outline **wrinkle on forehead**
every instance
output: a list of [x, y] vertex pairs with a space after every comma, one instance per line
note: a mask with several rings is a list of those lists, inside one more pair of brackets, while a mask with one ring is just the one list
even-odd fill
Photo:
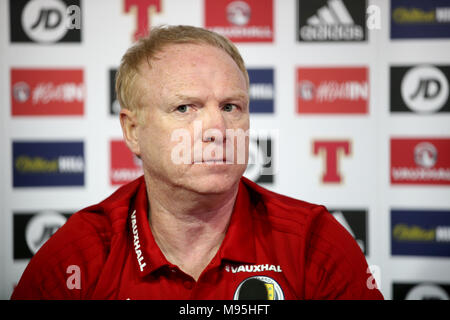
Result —
[[175, 94], [180, 91], [188, 94], [189, 90], [197, 89], [201, 88], [206, 89], [212, 89], [216, 84], [217, 87], [224, 86], [231, 91], [241, 91], [245, 94], [248, 90], [244, 75], [232, 58], [224, 51], [218, 48], [208, 45], [186, 44], [179, 44], [175, 45], [171, 45], [164, 49], [157, 55], [157, 59], [151, 61], [151, 65], [148, 65], [144, 62], [141, 66], [139, 74], [141, 78], [139, 82], [140, 87], [148, 94], [152, 92], [160, 96]]

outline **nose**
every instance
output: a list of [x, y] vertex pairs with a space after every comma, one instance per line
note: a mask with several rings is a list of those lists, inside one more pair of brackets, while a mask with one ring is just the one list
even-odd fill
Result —
[[204, 107], [202, 111], [202, 125], [203, 129], [202, 138], [204, 142], [214, 142], [219, 144], [225, 142], [226, 124], [222, 111], [219, 106], [215, 103]]

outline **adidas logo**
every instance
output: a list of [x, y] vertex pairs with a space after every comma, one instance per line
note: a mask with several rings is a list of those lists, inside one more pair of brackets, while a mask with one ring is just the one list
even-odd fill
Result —
[[[363, 41], [365, 36], [363, 26], [355, 23], [350, 13], [342, 0], [328, 0], [327, 4], [319, 8], [315, 14], [306, 19], [306, 24], [300, 27], [300, 40], [305, 41]], [[300, 4], [300, 10], [302, 10], [301, 3]], [[299, 24], [303, 24], [301, 20]], [[363, 16], [366, 13], [362, 12]]]

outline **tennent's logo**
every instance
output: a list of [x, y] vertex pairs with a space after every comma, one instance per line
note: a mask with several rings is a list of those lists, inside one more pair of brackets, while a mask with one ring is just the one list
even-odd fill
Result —
[[133, 33], [133, 40], [135, 41], [142, 37], [149, 35], [151, 24], [151, 16], [155, 13], [161, 12], [162, 0], [123, 0], [124, 6], [124, 11], [127, 13], [133, 12], [135, 16], [136, 21], [136, 25], [135, 29]]
[[324, 172], [321, 178], [321, 182], [328, 184], [333, 183], [340, 183], [344, 180], [341, 171], [340, 173], [339, 165], [340, 161], [343, 157], [351, 155], [351, 142], [348, 140], [314, 140], [313, 143], [313, 155], [319, 155], [323, 159], [324, 167]]

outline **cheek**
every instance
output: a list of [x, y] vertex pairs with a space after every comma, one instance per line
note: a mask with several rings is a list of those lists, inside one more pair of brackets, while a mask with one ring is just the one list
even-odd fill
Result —
[[151, 125], [146, 128], [140, 132], [139, 139], [139, 143], [143, 161], [147, 163], [153, 163], [156, 161], [161, 160], [165, 157], [166, 151], [170, 142], [170, 135], [162, 128], [152, 125]]
[[169, 126], [160, 120], [160, 122], [148, 126], [141, 132], [140, 137], [141, 156], [145, 166], [156, 169], [165, 171], [180, 170], [182, 166], [179, 165], [184, 163], [184, 156], [188, 156], [190, 161], [192, 146], [192, 132], [184, 128], [178, 128]]

